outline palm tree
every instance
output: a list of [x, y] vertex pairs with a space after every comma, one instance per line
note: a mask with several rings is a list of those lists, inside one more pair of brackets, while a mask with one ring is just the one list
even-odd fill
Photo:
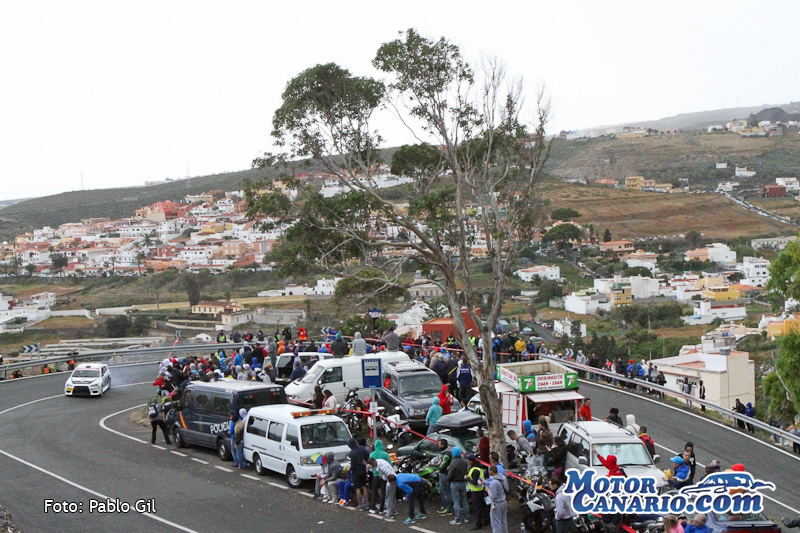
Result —
[[135, 257], [138, 269], [138, 274], [141, 278], [142, 272], [141, 274], [141, 269], [142, 263], [147, 257], [141, 250], [139, 251], [138, 251]]

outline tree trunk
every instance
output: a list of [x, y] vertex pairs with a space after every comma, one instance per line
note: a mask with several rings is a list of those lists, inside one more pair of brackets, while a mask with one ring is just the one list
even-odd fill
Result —
[[[508, 465], [506, 453], [506, 447], [504, 429], [502, 422], [502, 415], [500, 403], [497, 398], [497, 394], [495, 386], [494, 379], [487, 380], [483, 378], [479, 386], [479, 392], [481, 400], [481, 404], [487, 421], [487, 427], [489, 431], [490, 445], [491, 450], [498, 453], [501, 461], [504, 465]], [[491, 350], [488, 355], [491, 359]]]

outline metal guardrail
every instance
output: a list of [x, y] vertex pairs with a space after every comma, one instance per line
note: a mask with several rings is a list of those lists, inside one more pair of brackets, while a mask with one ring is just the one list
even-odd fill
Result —
[[539, 356], [556, 360], [561, 364], [574, 369], [601, 376], [621, 382], [629, 383], [641, 387], [656, 391], [696, 403], [733, 419], [739, 420], [770, 433], [779, 435], [783, 438], [795, 443], [800, 443], [800, 437], [782, 429], [774, 427], [760, 420], [746, 416], [726, 408], [681, 392], [676, 390], [661, 386], [655, 383], [639, 379], [632, 379], [620, 374], [558, 358], [547, 355]]
[[89, 360], [103, 360], [118, 356], [135, 355], [163, 355], [176, 352], [181, 353], [225, 350], [242, 348], [243, 343], [198, 343], [173, 346], [169, 345], [161, 347], [107, 350], [103, 351], [93, 351], [81, 354], [43, 358], [0, 365], [0, 370], [5, 372], [19, 369], [39, 367], [45, 365], [51, 365], [63, 363], [67, 363], [72, 360], [78, 361]]

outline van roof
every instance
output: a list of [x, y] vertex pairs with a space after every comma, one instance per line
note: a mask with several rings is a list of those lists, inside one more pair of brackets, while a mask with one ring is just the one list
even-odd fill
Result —
[[217, 391], [221, 391], [232, 390], [236, 391], [255, 390], [266, 390], [278, 388], [283, 388], [279, 385], [273, 384], [267, 384], [260, 382], [233, 380], [223, 380], [216, 382], [194, 382], [189, 384], [189, 387], [196, 389], [200, 388]]
[[295, 418], [291, 414], [312, 411], [308, 408], [290, 404], [273, 404], [275, 405], [258, 406], [251, 408], [248, 412], [248, 414], [277, 420], [283, 422], [288, 422], [295, 421], [299, 424], [304, 425], [313, 422], [323, 422], [340, 421], [344, 423], [341, 418], [331, 414], [314, 415], [305, 417]]
[[367, 354], [364, 356], [350, 356], [342, 358], [327, 358], [316, 363], [318, 365], [326, 366], [340, 364], [360, 364], [360, 361], [364, 359], [379, 359], [387, 363], [392, 361], [403, 360], [410, 360], [407, 354], [401, 351], [395, 351], [391, 352], [380, 352], [371, 354]]

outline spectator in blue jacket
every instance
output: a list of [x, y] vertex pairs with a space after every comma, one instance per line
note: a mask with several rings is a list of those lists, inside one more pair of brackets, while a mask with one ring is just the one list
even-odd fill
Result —
[[670, 460], [672, 461], [674, 470], [673, 477], [669, 480], [669, 484], [675, 489], [679, 489], [690, 484], [690, 478], [691, 470], [680, 455], [677, 455]]
[[710, 528], [706, 524], [707, 517], [703, 514], [696, 514], [692, 520], [685, 525], [684, 529], [684, 533], [711, 533]]
[[302, 379], [306, 373], [305, 369], [302, 367], [301, 362], [299, 358], [296, 358], [294, 364], [294, 368], [289, 377], [291, 383], [298, 379]]
[[426, 435], [430, 435], [432, 433], [436, 431], [436, 425], [443, 412], [442, 408], [440, 405], [440, 401], [438, 397], [433, 397], [432, 404], [427, 413], [426, 418], [426, 422], [428, 425], [428, 427]]
[[[424, 498], [422, 497], [423, 489], [425, 483], [418, 474], [407, 473], [399, 473], [394, 476], [388, 476], [388, 482], [396, 482], [397, 489], [402, 491], [406, 494], [403, 499], [409, 503], [409, 517], [403, 522], [406, 524], [415, 524], [417, 519], [422, 519], [427, 518], [425, 508]], [[420, 506], [420, 513], [415, 515], [414, 501], [418, 499]]]
[[457, 381], [459, 392], [458, 400], [468, 400], [471, 396], [470, 390], [474, 379], [474, 375], [472, 369], [466, 356], [462, 356], [462, 365], [457, 369]]

